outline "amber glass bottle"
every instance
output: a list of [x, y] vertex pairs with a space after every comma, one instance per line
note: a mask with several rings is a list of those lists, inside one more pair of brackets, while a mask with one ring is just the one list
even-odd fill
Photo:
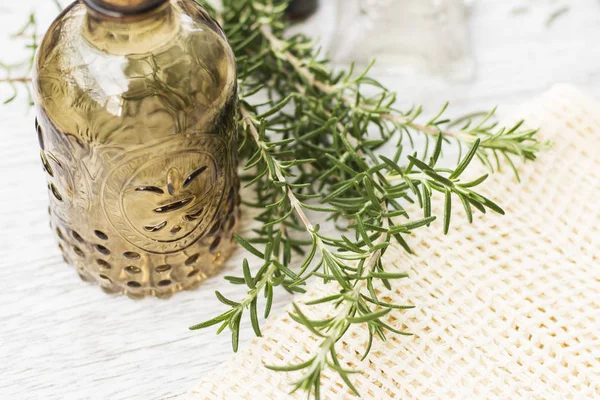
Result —
[[39, 49], [35, 65], [34, 90], [38, 116], [35, 124], [41, 148], [41, 157], [48, 183], [51, 223], [66, 261], [75, 266], [84, 280], [98, 282], [105, 291], [139, 297], [146, 295], [165, 297], [178, 290], [191, 288], [216, 271], [233, 249], [233, 234], [239, 218], [239, 182], [236, 172], [236, 80], [234, 56], [220, 27], [194, 0], [83, 0], [72, 3], [50, 27]]

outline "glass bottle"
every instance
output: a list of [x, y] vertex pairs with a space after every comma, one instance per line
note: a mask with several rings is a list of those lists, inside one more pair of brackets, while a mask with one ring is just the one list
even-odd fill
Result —
[[233, 236], [239, 217], [239, 181], [236, 170], [237, 113], [236, 76], [234, 55], [221, 29], [205, 10], [193, 0], [79, 0], [67, 7], [50, 27], [38, 51], [33, 82], [37, 113], [35, 126], [41, 148], [41, 157], [48, 184], [51, 226], [57, 237], [66, 262], [75, 266], [83, 279], [99, 283], [104, 291], [138, 297], [149, 295], [166, 297], [179, 290], [192, 288], [208, 276], [215, 273], [233, 250]]
[[378, 66], [409, 75], [426, 73], [438, 75], [453, 80], [470, 80], [474, 73], [474, 62], [471, 54], [468, 30], [467, 11], [464, 0], [338, 0], [337, 23], [338, 28], [332, 40], [329, 54], [334, 62], [355, 62], [359, 64], [367, 64], [375, 58]]

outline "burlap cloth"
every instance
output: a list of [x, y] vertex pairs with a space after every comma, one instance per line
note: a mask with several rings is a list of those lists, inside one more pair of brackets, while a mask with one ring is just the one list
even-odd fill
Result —
[[[450, 235], [441, 235], [441, 221], [432, 229], [422, 229], [408, 239], [417, 256], [410, 256], [397, 245], [386, 254], [386, 265], [390, 271], [408, 271], [411, 277], [394, 284], [392, 292], [383, 290], [383, 299], [389, 302], [415, 305], [416, 309], [392, 312], [386, 322], [396, 327], [405, 327], [415, 334], [411, 338], [390, 334], [386, 343], [376, 339], [368, 359], [359, 361], [366, 342], [363, 326], [352, 330], [336, 348], [343, 365], [364, 371], [351, 376], [364, 399], [600, 399], [600, 133], [600, 104], [569, 87], [561, 86], [553, 89], [518, 113], [531, 126], [541, 126], [540, 137], [554, 141], [552, 149], [540, 155], [538, 162], [517, 165], [523, 182], [518, 184], [509, 168], [491, 177], [485, 185], [507, 212], [506, 216], [477, 214], [475, 223], [469, 225], [461, 211], [455, 211]], [[304, 361], [319, 342], [285, 314], [270, 321], [263, 331], [264, 337], [254, 340], [228, 362], [207, 376], [186, 396], [190, 399], [274, 399], [307, 398], [302, 392], [289, 395], [290, 385], [300, 375], [269, 371], [262, 364], [280, 365]], [[326, 375], [322, 383], [322, 397], [326, 399], [344, 399], [353, 397], [334, 372]], [[336, 289], [315, 283], [306, 295], [295, 299], [300, 303]]]

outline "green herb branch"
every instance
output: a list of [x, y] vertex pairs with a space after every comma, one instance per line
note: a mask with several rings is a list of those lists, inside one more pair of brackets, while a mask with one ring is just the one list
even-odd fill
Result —
[[[289, 50], [288, 42], [275, 36], [272, 31], [275, 24], [271, 19], [261, 24], [259, 29], [261, 33], [268, 41], [273, 52], [277, 57], [287, 60], [303, 80], [305, 84], [311, 85], [327, 95], [334, 96], [351, 108], [353, 113], [365, 113], [391, 123], [399, 130], [408, 129], [406, 133], [410, 134], [410, 130], [424, 134], [436, 136], [441, 133], [445, 138], [453, 138], [460, 144], [472, 144], [479, 139], [480, 145], [477, 155], [484, 164], [493, 172], [494, 168], [490, 160], [491, 155], [496, 162], [496, 166], [500, 169], [500, 153], [514, 170], [514, 163], [509, 155], [516, 155], [531, 160], [535, 160], [535, 154], [549, 146], [547, 142], [539, 143], [534, 136], [538, 130], [532, 129], [520, 130], [523, 120], [509, 128], [499, 127], [496, 122], [490, 122], [495, 113], [495, 109], [484, 115], [482, 119], [475, 124], [468, 118], [458, 131], [449, 130], [448, 126], [458, 123], [441, 118], [449, 103], [446, 103], [437, 116], [424, 124], [416, 122], [422, 111], [420, 107], [407, 113], [403, 113], [391, 107], [396, 99], [396, 94], [387, 90], [374, 81], [370, 82], [382, 89], [382, 95], [377, 104], [367, 101], [360, 102], [356, 100], [360, 96], [353, 82], [346, 81], [334, 85], [321, 81], [311, 70], [311, 66], [319, 69], [325, 65], [317, 63], [314, 58], [302, 61]], [[362, 74], [365, 78], [373, 63]], [[380, 106], [385, 103], [388, 108]], [[351, 70], [348, 75], [353, 75]]]
[[[361, 324], [370, 334], [362, 356], [367, 357], [375, 336], [385, 341], [386, 333], [406, 334], [401, 326], [391, 326], [385, 322], [386, 315], [411, 306], [381, 302], [376, 290], [378, 280], [389, 289], [395, 280], [407, 277], [404, 272], [386, 271], [382, 258], [389, 246], [396, 242], [411, 252], [405, 237], [441, 218], [444, 232], [450, 231], [452, 204], [457, 200], [471, 222], [476, 211], [504, 213], [499, 206], [475, 190], [488, 175], [464, 182], [461, 175], [477, 157], [492, 170], [499, 167], [501, 155], [513, 166], [511, 155], [530, 160], [548, 144], [536, 141], [535, 130], [522, 129], [520, 123], [506, 129], [491, 121], [493, 111], [480, 118], [466, 118], [457, 131], [452, 131], [457, 125], [443, 116], [446, 106], [432, 119], [419, 124], [420, 107], [404, 113], [392, 107], [397, 96], [367, 75], [369, 70], [355, 75], [353, 69], [334, 74], [325, 61], [320, 61], [313, 42], [302, 36], [284, 38], [284, 5], [275, 5], [267, 0], [244, 2], [226, 0], [219, 18], [236, 53], [240, 81], [242, 154], [246, 154], [247, 186], [254, 188], [257, 201], [245, 205], [261, 209], [252, 237], [237, 239], [247, 251], [263, 261], [253, 276], [248, 259], [244, 260], [241, 277], [225, 277], [232, 283], [247, 286], [247, 294], [240, 303], [216, 294], [229, 310], [192, 328], [199, 329], [219, 324], [217, 331], [231, 330], [234, 350], [238, 348], [241, 318], [247, 311], [257, 336], [261, 334], [258, 315], [259, 294], [264, 293], [264, 315], [268, 317], [277, 287], [292, 292], [303, 292], [303, 286], [310, 277], [339, 285], [339, 292], [303, 305], [294, 303], [291, 318], [321, 339], [318, 349], [298, 365], [267, 366], [278, 371], [298, 371], [302, 374], [291, 390], [305, 390], [319, 399], [322, 373], [327, 368], [335, 370], [354, 393], [359, 394], [349, 378], [352, 372], [341, 366], [335, 348], [352, 324]], [[453, 139], [469, 149], [452, 169], [437, 168], [443, 148]], [[404, 153], [405, 136], [411, 141], [414, 133], [436, 138], [421, 152]], [[331, 220], [341, 229], [340, 233], [326, 236], [308, 216], [316, 213], [318, 221]], [[319, 307], [327, 305], [335, 311], [323, 319], [310, 320], [303, 307]], [[432, 200], [438, 194], [445, 204], [443, 216], [432, 215]], [[421, 216], [410, 216], [403, 206], [408, 202], [417, 202], [423, 211]], [[380, 150], [395, 148], [393, 156], [385, 157]], [[266, 95], [266, 102], [253, 96], [258, 92]]]
[[[26, 91], [30, 104], [33, 104], [29, 83], [31, 82], [30, 74], [33, 67], [34, 59], [38, 45], [37, 22], [34, 13], [30, 13], [27, 21], [19, 31], [11, 36], [13, 39], [26, 39], [25, 47], [29, 54], [27, 58], [20, 62], [14, 63], [5, 63], [0, 60], [0, 71], [4, 71], [4, 76], [0, 78], [0, 85], [4, 84], [10, 86], [12, 93], [9, 97], [3, 100], [4, 105], [11, 102], [19, 95], [19, 86], [22, 86]], [[14, 76], [15, 72], [20, 75]]]

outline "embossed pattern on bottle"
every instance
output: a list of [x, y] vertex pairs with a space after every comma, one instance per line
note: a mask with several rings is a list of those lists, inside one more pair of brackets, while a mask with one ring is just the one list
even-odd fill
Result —
[[145, 17], [124, 21], [105, 19], [77, 1], [66, 9], [50, 28], [38, 51], [34, 84], [38, 115], [34, 125], [40, 142], [42, 166], [47, 176], [51, 223], [66, 262], [75, 266], [83, 279], [99, 283], [105, 291], [137, 297], [148, 295], [166, 297], [179, 290], [192, 288], [219, 269], [234, 247], [233, 235], [239, 220], [239, 180], [237, 176], [237, 116], [235, 64], [232, 52], [219, 27], [194, 0], [179, 0], [166, 3]]

